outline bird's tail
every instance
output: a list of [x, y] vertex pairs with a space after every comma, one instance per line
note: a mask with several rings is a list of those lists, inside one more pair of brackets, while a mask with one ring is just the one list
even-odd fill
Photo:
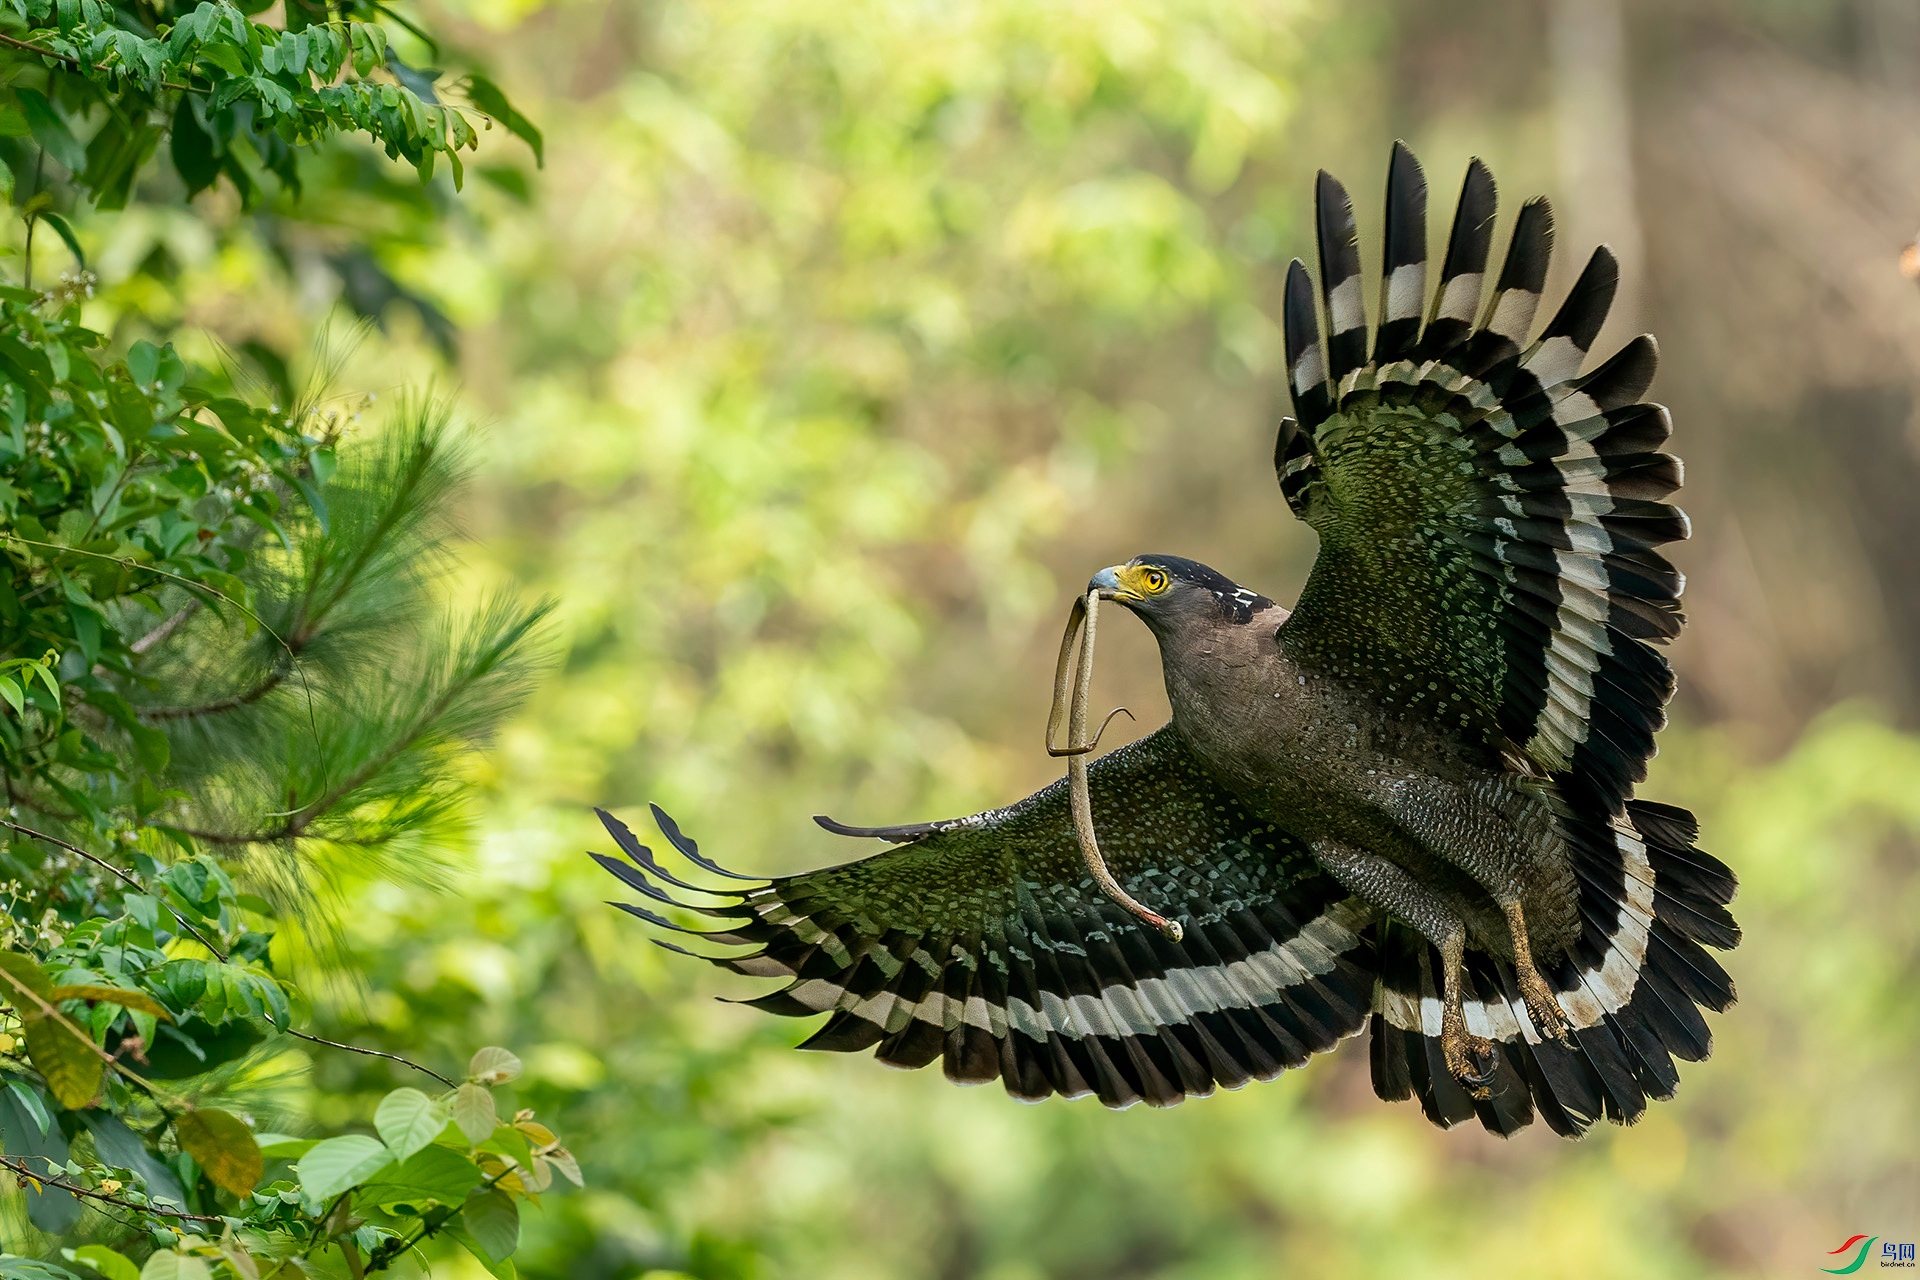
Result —
[[1698, 826], [1687, 810], [1631, 799], [1623, 819], [1563, 814], [1580, 890], [1582, 935], [1556, 963], [1541, 966], [1571, 1027], [1569, 1045], [1543, 1037], [1531, 1023], [1511, 964], [1483, 952], [1468, 951], [1464, 1010], [1469, 1031], [1498, 1045], [1498, 1066], [1488, 1099], [1476, 1100], [1446, 1071], [1441, 1052], [1440, 960], [1437, 949], [1398, 921], [1378, 924], [1379, 971], [1371, 1024], [1371, 1068], [1376, 1094], [1387, 1101], [1417, 1097], [1428, 1118], [1446, 1127], [1476, 1116], [1488, 1130], [1507, 1136], [1529, 1123], [1536, 1108], [1550, 1129], [1575, 1137], [1600, 1118], [1630, 1124], [1644, 1112], [1648, 1099], [1670, 1099], [1679, 1081], [1673, 1059], [1696, 1061], [1710, 1053], [1711, 1037], [1702, 1010], [1724, 1011], [1735, 999], [1734, 984], [1706, 948], [1732, 949], [1741, 935], [1728, 909], [1737, 881], [1723, 863], [1693, 846]]

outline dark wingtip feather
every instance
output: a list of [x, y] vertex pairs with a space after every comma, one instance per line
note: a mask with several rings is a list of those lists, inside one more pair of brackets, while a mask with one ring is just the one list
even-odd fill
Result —
[[1517, 218], [1508, 254], [1497, 286], [1499, 290], [1522, 289], [1538, 294], [1543, 290], [1550, 262], [1554, 224], [1551, 203], [1545, 196], [1529, 199], [1522, 207]]
[[940, 824], [932, 821], [889, 826], [859, 827], [841, 823], [826, 815], [814, 815], [812, 820], [823, 829], [833, 834], [856, 838], [875, 838], [894, 843], [907, 843], [936, 830]]
[[1303, 262], [1296, 258], [1290, 263], [1283, 293], [1283, 337], [1290, 387], [1297, 417], [1302, 427], [1311, 433], [1326, 417], [1330, 407], [1330, 396], [1326, 380], [1326, 365], [1319, 339], [1318, 323], [1311, 279]]
[[1390, 164], [1386, 210], [1385, 265], [1387, 269], [1424, 261], [1426, 256], [1426, 181], [1423, 170], [1414, 154], [1404, 141], [1395, 141]]
[[1360, 291], [1362, 272], [1352, 205], [1344, 186], [1323, 169], [1317, 176], [1315, 194], [1317, 243], [1321, 272], [1321, 294], [1326, 305], [1328, 366], [1327, 381], [1336, 390], [1345, 374], [1365, 363], [1367, 356], [1367, 319]]
[[1594, 250], [1582, 272], [1543, 337], [1566, 336], [1583, 352], [1590, 351], [1608, 315], [1618, 287], [1620, 275], [1618, 260], [1609, 247], [1603, 244]]
[[1416, 346], [1424, 309], [1427, 218], [1427, 188], [1424, 173], [1407, 144], [1396, 140], [1390, 165], [1386, 199], [1385, 249], [1380, 292], [1380, 323], [1375, 338], [1374, 361], [1383, 364], [1402, 358]]
[[1658, 368], [1658, 347], [1652, 336], [1643, 334], [1630, 342], [1591, 374], [1580, 380], [1577, 386], [1603, 410], [1617, 409], [1638, 402], [1651, 385]]
[[1423, 358], [1438, 358], [1466, 339], [1478, 314], [1497, 207], [1497, 192], [1491, 173], [1477, 157], [1470, 161], [1450, 231], [1447, 249], [1420, 350]]
[[1443, 278], [1450, 278], [1461, 273], [1484, 271], [1490, 253], [1497, 207], [1497, 186], [1488, 166], [1477, 156], [1470, 159], [1450, 233], [1448, 250], [1443, 267]]
[[656, 804], [650, 803], [649, 807], [661, 831], [680, 853], [694, 864], [711, 873], [736, 880], [754, 881], [762, 878], [743, 875], [729, 870], [700, 855], [697, 844], [683, 833], [671, 817]]

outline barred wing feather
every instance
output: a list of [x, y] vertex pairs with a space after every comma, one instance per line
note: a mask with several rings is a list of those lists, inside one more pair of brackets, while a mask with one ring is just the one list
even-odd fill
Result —
[[1596, 251], [1553, 320], [1529, 342], [1550, 259], [1552, 214], [1544, 199], [1523, 206], [1491, 297], [1481, 306], [1495, 211], [1494, 181], [1478, 160], [1470, 167], [1422, 334], [1417, 300], [1425, 287], [1425, 180], [1408, 150], [1397, 145], [1389, 178], [1381, 324], [1369, 359], [1352, 210], [1340, 184], [1323, 175], [1317, 190], [1321, 285], [1329, 336], [1324, 348], [1307, 268], [1293, 262], [1283, 298], [1285, 349], [1297, 418], [1282, 422], [1275, 458], [1285, 499], [1321, 536], [1319, 557], [1281, 639], [1334, 674], [1368, 683], [1390, 707], [1456, 727], [1464, 737], [1528, 756], [1578, 807], [1618, 815], [1644, 771], [1674, 683], [1667, 661], [1650, 645], [1678, 634], [1682, 579], [1656, 548], [1688, 535], [1684, 514], [1664, 501], [1680, 484], [1679, 461], [1659, 450], [1671, 430], [1665, 409], [1640, 402], [1657, 364], [1652, 339], [1640, 337], [1588, 375], [1579, 373], [1617, 290], [1618, 266], [1604, 247]]
[[[1094, 816], [1111, 870], [1130, 892], [1178, 912], [1186, 936], [1173, 944], [1105, 899], [1086, 874], [1073, 836], [1065, 786], [1058, 783], [1012, 806], [962, 819], [897, 828], [841, 829], [905, 842], [861, 861], [736, 889], [701, 890], [719, 902], [702, 907], [657, 886], [667, 874], [622, 824], [601, 815], [631, 861], [594, 856], [646, 899], [703, 912], [720, 926], [696, 935], [711, 943], [754, 947], [744, 955], [704, 957], [742, 973], [787, 979], [783, 988], [747, 1003], [778, 1014], [829, 1016], [803, 1047], [847, 1051], [869, 1049], [894, 1066], [921, 1067], [941, 1058], [948, 1077], [967, 1084], [1001, 1079], [1009, 1093], [1024, 1099], [1092, 1094], [1110, 1106], [1161, 1105], [1274, 1076], [1361, 1029], [1373, 1003], [1372, 911], [1340, 889], [1296, 841], [1252, 817], [1210, 783], [1171, 729], [1165, 729], [1095, 760], [1088, 772]], [[660, 927], [681, 928], [647, 906], [616, 904]]]

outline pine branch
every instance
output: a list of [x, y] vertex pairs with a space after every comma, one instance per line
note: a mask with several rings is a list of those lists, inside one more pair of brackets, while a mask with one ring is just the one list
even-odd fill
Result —
[[[207, 703], [184, 707], [143, 707], [136, 710], [141, 719], [158, 721], [200, 718], [219, 714], [253, 704], [281, 685], [289, 668], [282, 666], [252, 688], [241, 693]], [[299, 646], [300, 638], [297, 634], [290, 642], [294, 646]]]
[[432, 736], [462, 699], [494, 674], [515, 654], [550, 610], [550, 604], [523, 610], [496, 631], [488, 643], [453, 676], [439, 695], [413, 716], [407, 728], [382, 749], [316, 799], [292, 810], [283, 823], [260, 832], [225, 832], [183, 827], [176, 829], [193, 838], [219, 846], [281, 843], [301, 839], [333, 810], [380, 775], [398, 759]]
[[194, 597], [153, 629], [128, 646], [133, 654], [142, 656], [159, 644], [164, 642], [202, 606], [199, 597]]

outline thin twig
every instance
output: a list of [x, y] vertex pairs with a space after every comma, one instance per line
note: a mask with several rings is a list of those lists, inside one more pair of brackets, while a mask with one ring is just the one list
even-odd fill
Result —
[[[80, 1186], [65, 1180], [37, 1174], [25, 1165], [24, 1160], [0, 1155], [0, 1166], [44, 1186], [142, 1213], [148, 1213], [186, 1221], [221, 1224], [227, 1220], [215, 1215], [201, 1215], [159, 1207], [151, 1204], [142, 1205], [102, 1192]], [[52, 1161], [46, 1157], [35, 1157], [45, 1160], [52, 1168]]]
[[276, 1028], [287, 1034], [314, 1043], [363, 1055], [390, 1060], [430, 1076], [450, 1088], [459, 1087], [456, 1082], [425, 1066], [397, 1054], [331, 1040], [289, 1028], [280, 1027], [275, 1023]]
[[[0, 819], [0, 827], [6, 827], [27, 836], [56, 846], [97, 865], [115, 876], [139, 893], [146, 894], [150, 890], [131, 874], [86, 850], [58, 838], [5, 819]], [[224, 963], [228, 956], [176, 911], [174, 916], [185, 930]]]

